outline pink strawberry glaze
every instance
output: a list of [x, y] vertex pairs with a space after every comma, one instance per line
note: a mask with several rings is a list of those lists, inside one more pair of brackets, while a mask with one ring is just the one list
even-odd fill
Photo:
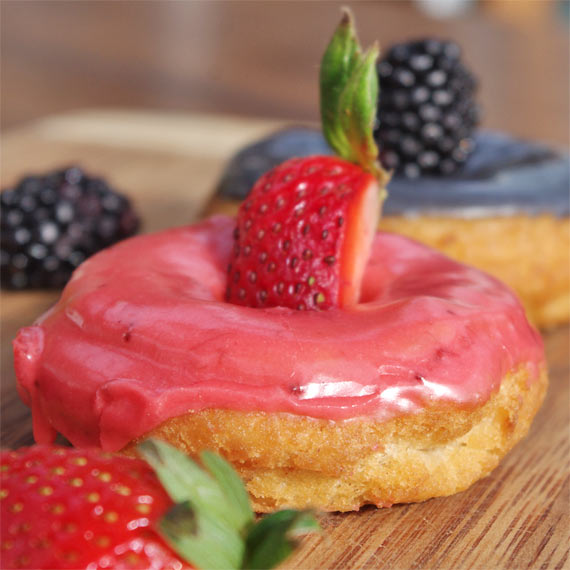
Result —
[[386, 419], [442, 401], [468, 407], [484, 402], [498, 387], [506, 371], [525, 363], [535, 379], [544, 357], [540, 336], [528, 323], [519, 303], [506, 287], [488, 276], [403, 237], [382, 232], [376, 236], [363, 285], [361, 303], [351, 309], [304, 312], [285, 308], [255, 309], [223, 303], [226, 269], [232, 242], [233, 218], [215, 217], [200, 224], [130, 239], [89, 259], [75, 273], [58, 303], [32, 326], [21, 329], [15, 341], [15, 363], [21, 397], [33, 408], [35, 440], [48, 443], [58, 430], [75, 445], [96, 445], [114, 451], [171, 417], [206, 408], [283, 412], [333, 420], [367, 417]]

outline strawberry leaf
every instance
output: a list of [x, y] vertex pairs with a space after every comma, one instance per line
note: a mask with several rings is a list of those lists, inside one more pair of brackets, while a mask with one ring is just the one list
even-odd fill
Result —
[[373, 132], [378, 95], [378, 80], [375, 65], [379, 52], [379, 47], [375, 43], [364, 55], [352, 71], [350, 78], [339, 97], [339, 120], [342, 129], [350, 143], [350, 160], [359, 164], [372, 172], [378, 178], [382, 178], [384, 174], [378, 162], [378, 148], [373, 136]]
[[231, 465], [220, 456], [208, 451], [203, 451], [200, 456], [202, 462], [217, 481], [225, 497], [227, 503], [227, 507], [233, 511], [238, 528], [243, 528], [253, 522], [253, 514], [250, 504], [249, 497], [241, 480], [234, 470]]
[[320, 530], [320, 526], [312, 513], [304, 511], [283, 510], [263, 517], [261, 521], [251, 528], [246, 539], [246, 551], [242, 568], [253, 570], [275, 567], [288, 557], [296, 547], [295, 537], [301, 534]]
[[285, 559], [295, 547], [294, 537], [298, 534], [319, 529], [319, 525], [310, 513], [287, 510], [268, 515], [255, 524], [247, 493], [243, 484], [231, 466], [221, 457], [207, 451], [201, 452], [201, 459], [209, 474], [190, 458], [170, 445], [150, 438], [139, 445], [138, 450], [155, 471], [161, 482], [175, 503], [160, 521], [157, 530], [167, 543], [183, 558], [197, 567], [210, 569], [271, 568]]
[[230, 532], [213, 514], [193, 507], [191, 501], [185, 501], [174, 505], [159, 523], [159, 532], [169, 545], [181, 556], [194, 565], [200, 568], [216, 570], [223, 570], [239, 567], [244, 555], [244, 542], [239, 534]]
[[321, 118], [325, 137], [335, 152], [343, 157], [350, 153], [350, 146], [347, 136], [338, 120], [339, 104], [340, 97], [349, 80], [353, 68], [360, 59], [359, 47], [352, 21], [352, 16], [349, 10], [344, 10], [342, 19], [329, 44], [321, 61], [320, 72], [320, 96]]
[[174, 502], [178, 503], [190, 500], [196, 509], [210, 512], [230, 529], [238, 530], [242, 528], [242, 515], [229, 508], [226, 497], [216, 480], [212, 477], [190, 458], [175, 448], [161, 441], [150, 439], [140, 444], [138, 449], [142, 456], [155, 470], [161, 482]]
[[388, 174], [383, 170], [378, 161], [378, 149], [373, 136], [376, 114], [379, 87], [375, 64], [380, 49], [375, 45], [362, 55], [355, 31], [351, 11], [345, 9], [341, 20], [322, 58], [320, 72], [320, 99], [323, 134], [335, 152], [341, 157], [360, 166], [373, 174], [384, 184], [388, 181]]

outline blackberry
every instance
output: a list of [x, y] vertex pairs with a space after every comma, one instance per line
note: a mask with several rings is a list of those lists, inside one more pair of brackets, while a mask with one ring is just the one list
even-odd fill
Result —
[[67, 282], [75, 268], [85, 259], [99, 250], [136, 233], [140, 222], [128, 199], [110, 189], [103, 179], [86, 175], [80, 168], [74, 166], [43, 175], [24, 177], [16, 186], [2, 191], [0, 195], [1, 213], [1, 283], [3, 288], [12, 289], [37, 288], [60, 288]]
[[479, 109], [474, 100], [477, 84], [476, 79], [461, 61], [461, 49], [455, 42], [426, 39], [394, 45], [380, 61], [377, 66], [380, 84], [378, 116], [379, 122], [374, 134], [380, 148], [382, 162], [387, 167], [411, 179], [423, 175], [446, 175], [457, 171], [466, 160], [473, 146], [472, 134], [479, 121]]

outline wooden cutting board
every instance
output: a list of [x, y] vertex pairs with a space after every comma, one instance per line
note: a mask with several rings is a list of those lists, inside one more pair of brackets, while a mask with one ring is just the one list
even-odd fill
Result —
[[[568, 480], [569, 438], [569, 327], [562, 327], [544, 333], [551, 383], [547, 398], [527, 438], [516, 447], [490, 476], [474, 485], [470, 490], [451, 497], [431, 500], [421, 504], [395, 506], [390, 509], [366, 508], [357, 513], [322, 515], [323, 535], [305, 538], [300, 550], [284, 565], [288, 568], [318, 569], [347, 568], [569, 568], [570, 505]], [[137, 112], [94, 111], [49, 118], [3, 136], [2, 188], [8, 186], [24, 174], [77, 163], [93, 173], [101, 174], [134, 199], [144, 221], [144, 232], [192, 222], [200, 216], [227, 159], [238, 147], [283, 124], [279, 121]], [[32, 443], [30, 412], [17, 397], [11, 354], [11, 340], [19, 327], [29, 324], [55, 301], [57, 294], [48, 292], [2, 293], [2, 446], [15, 447]]]

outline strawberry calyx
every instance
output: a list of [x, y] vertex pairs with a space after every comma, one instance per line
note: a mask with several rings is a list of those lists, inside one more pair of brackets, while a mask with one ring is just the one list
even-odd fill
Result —
[[388, 181], [390, 176], [381, 166], [378, 159], [379, 152], [372, 133], [375, 125], [379, 86], [375, 63], [379, 54], [378, 44], [374, 43], [368, 50], [362, 53], [355, 30], [352, 14], [349, 9], [345, 8], [340, 22], [321, 60], [320, 75], [320, 105], [323, 134], [334, 151], [341, 157], [360, 166], [374, 175], [383, 187]]
[[199, 455], [204, 468], [175, 448], [161, 441], [150, 439], [140, 444], [137, 449], [140, 454], [151, 466], [174, 503], [158, 524], [158, 532], [168, 545], [183, 558], [197, 567], [210, 569], [273, 568], [290, 555], [296, 546], [295, 537], [301, 534], [321, 530], [312, 512], [287, 510], [266, 515], [256, 523], [247, 492], [241, 480], [230, 464], [220, 456], [205, 450]]

